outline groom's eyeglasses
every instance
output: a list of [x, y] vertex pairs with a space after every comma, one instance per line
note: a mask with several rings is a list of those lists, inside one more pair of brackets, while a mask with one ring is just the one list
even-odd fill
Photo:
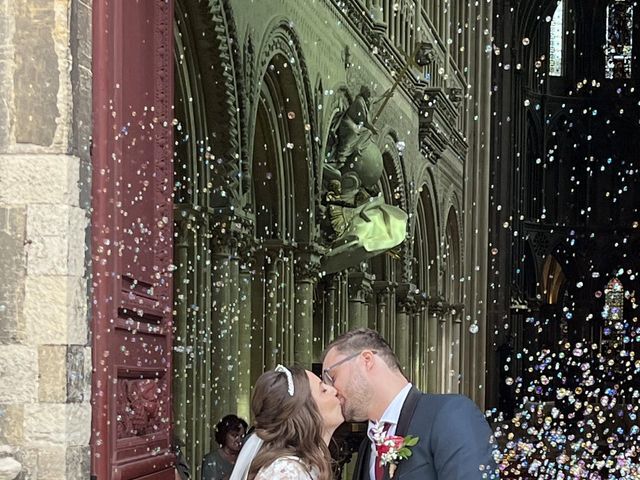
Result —
[[[330, 371], [343, 364], [355, 358], [361, 354], [364, 350], [348, 356], [329, 367], [323, 370], [323, 382], [330, 386], [334, 386], [334, 381], [330, 373]], [[371, 353], [376, 354], [376, 351], [371, 351]]]

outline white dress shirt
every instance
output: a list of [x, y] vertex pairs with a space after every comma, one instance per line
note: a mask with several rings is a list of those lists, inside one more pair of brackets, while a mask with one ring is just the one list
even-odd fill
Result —
[[[395, 397], [385, 410], [378, 422], [379, 423], [388, 423], [387, 436], [395, 435], [395, 433], [401, 410], [412, 386], [409, 382]], [[369, 439], [371, 443], [370, 468], [369, 474], [370, 476], [370, 480], [375, 480], [375, 464], [377, 455], [376, 448], [371, 432], [372, 427], [376, 426], [376, 422], [369, 420], [368, 424], [367, 433]]]

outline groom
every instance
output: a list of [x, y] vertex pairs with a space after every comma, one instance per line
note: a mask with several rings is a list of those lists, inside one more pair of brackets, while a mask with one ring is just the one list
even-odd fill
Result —
[[[323, 381], [336, 388], [346, 421], [369, 421], [368, 436], [360, 447], [353, 480], [388, 480], [392, 478], [407, 480], [470, 480], [497, 477], [491, 455], [491, 430], [482, 413], [470, 399], [460, 395], [424, 394], [408, 382], [401, 369], [396, 356], [387, 343], [377, 332], [369, 329], [357, 329], [342, 335], [328, 345], [323, 358]], [[384, 437], [395, 435], [419, 437], [418, 443], [410, 448], [412, 456], [381, 467], [377, 457], [374, 435], [376, 427]]]

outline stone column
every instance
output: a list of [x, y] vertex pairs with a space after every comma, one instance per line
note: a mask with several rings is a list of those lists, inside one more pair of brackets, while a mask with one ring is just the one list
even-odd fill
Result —
[[238, 256], [238, 247], [237, 240], [234, 239], [231, 254], [229, 260], [229, 280], [226, 286], [229, 290], [229, 295], [230, 299], [229, 310], [228, 347], [229, 357], [226, 363], [226, 375], [228, 378], [229, 388], [227, 392], [227, 396], [228, 412], [237, 413], [238, 386], [239, 333], [240, 328], [239, 321], [239, 304], [240, 286], [239, 282], [240, 264], [240, 260]]
[[426, 322], [424, 321], [425, 317], [425, 308], [424, 301], [417, 297], [412, 313], [410, 321], [412, 325], [412, 330], [410, 340], [412, 346], [410, 358], [410, 362], [412, 367], [411, 372], [413, 382], [423, 391], [426, 387], [426, 383], [423, 379], [423, 374], [425, 367], [425, 352], [427, 345], [425, 339]]
[[364, 272], [354, 272], [349, 274], [348, 280], [349, 284], [349, 316], [348, 320], [350, 329], [363, 327], [367, 327], [368, 321], [368, 303], [372, 295], [372, 286], [373, 276]]
[[336, 337], [336, 323], [338, 316], [336, 314], [338, 306], [337, 294], [338, 288], [338, 276], [332, 275], [325, 280], [325, 292], [323, 304], [324, 341], [326, 345]]
[[237, 412], [240, 417], [248, 420], [250, 416], [251, 369], [251, 329], [252, 325], [251, 310], [251, 259], [240, 264], [239, 279], [239, 295], [238, 318], [239, 329], [238, 336], [238, 344], [239, 348], [237, 360], [238, 365], [237, 382]]
[[229, 393], [231, 386], [229, 371], [228, 367], [231, 355], [230, 344], [231, 295], [229, 284], [231, 280], [230, 250], [228, 245], [218, 244], [211, 260], [212, 272], [212, 297], [211, 314], [212, 348], [211, 391], [214, 410], [213, 417], [219, 418], [229, 411]]
[[463, 305], [455, 305], [450, 313], [451, 317], [451, 358], [451, 393], [461, 393], [461, 353], [462, 331], [462, 325]]
[[438, 318], [438, 382], [440, 391], [444, 393], [449, 393], [449, 382], [451, 366], [451, 360], [450, 356], [451, 346], [451, 338], [449, 309], [449, 305], [445, 303], [443, 310]]
[[310, 369], [312, 361], [313, 343], [313, 296], [316, 283], [320, 269], [320, 254], [310, 249], [304, 249], [307, 250], [296, 254], [295, 275], [295, 321], [294, 361]]
[[187, 409], [188, 420], [191, 428], [188, 452], [198, 458], [209, 450], [212, 436], [212, 429], [220, 413], [215, 409], [212, 399], [212, 390], [209, 385], [212, 371], [216, 361], [213, 351], [212, 337], [215, 331], [212, 327], [213, 312], [210, 286], [214, 278], [211, 270], [212, 264], [207, 262], [211, 254], [211, 243], [208, 236], [202, 233], [210, 231], [210, 217], [198, 215], [191, 223], [189, 270], [187, 279], [192, 282], [182, 285], [188, 295], [186, 302], [189, 315], [186, 320], [190, 339], [189, 345], [192, 349], [188, 354], [187, 377], [188, 381], [186, 386], [188, 402]]
[[440, 320], [442, 313], [442, 301], [429, 301], [429, 309], [428, 324], [427, 328], [428, 332], [427, 374], [427, 391], [434, 393], [440, 392], [438, 381], [439, 359], [438, 332]]
[[375, 281], [373, 287], [375, 294], [377, 310], [376, 313], [376, 322], [375, 329], [384, 336], [386, 328], [388, 312], [387, 310], [389, 301], [390, 283], [387, 281]]
[[175, 255], [174, 262], [177, 267], [174, 277], [174, 288], [175, 292], [174, 299], [175, 311], [174, 326], [173, 373], [173, 409], [174, 435], [183, 446], [186, 442], [187, 404], [187, 346], [186, 342], [187, 336], [187, 301], [185, 289], [188, 276], [188, 238], [187, 221], [178, 222], [176, 230], [178, 235], [175, 245]]
[[413, 290], [415, 292], [415, 285], [404, 283], [399, 285], [396, 291], [396, 328], [395, 335], [396, 339], [395, 348], [395, 352], [402, 367], [405, 373], [409, 373], [410, 343], [409, 344], [410, 318], [410, 314], [414, 306]]
[[265, 308], [264, 331], [265, 335], [264, 350], [264, 369], [273, 369], [276, 365], [281, 352], [279, 351], [281, 347], [278, 342], [279, 335], [277, 318], [278, 308], [278, 264], [280, 260], [276, 258], [266, 265], [265, 270]]

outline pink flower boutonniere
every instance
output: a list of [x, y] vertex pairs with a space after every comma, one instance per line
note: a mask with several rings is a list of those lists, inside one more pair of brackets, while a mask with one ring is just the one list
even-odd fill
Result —
[[387, 435], [384, 429], [384, 424], [380, 423], [372, 428], [373, 437], [376, 448], [377, 456], [379, 462], [382, 467], [389, 465], [389, 477], [393, 478], [396, 469], [400, 460], [406, 459], [412, 455], [411, 447], [415, 446], [419, 442], [419, 437], [409, 436]]

